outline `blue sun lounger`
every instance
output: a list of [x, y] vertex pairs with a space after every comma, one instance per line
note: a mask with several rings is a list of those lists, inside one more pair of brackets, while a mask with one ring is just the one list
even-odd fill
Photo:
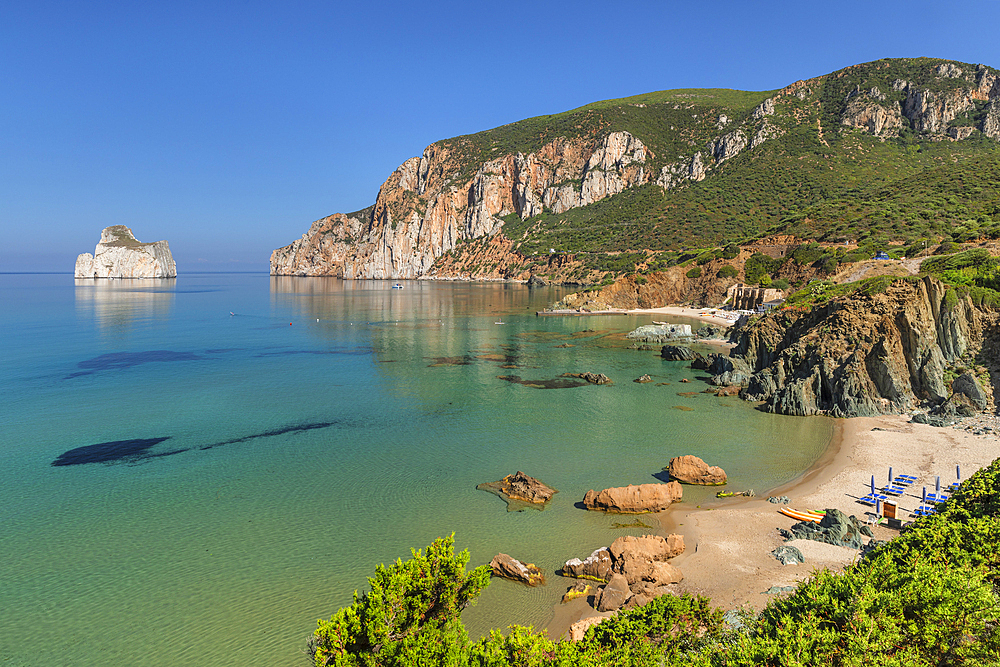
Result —
[[924, 505], [920, 505], [917, 509], [912, 512], [912, 515], [919, 517], [923, 516], [927, 516], [935, 513], [937, 509], [931, 506]]
[[858, 499], [858, 502], [865, 504], [874, 506], [878, 502], [883, 502], [888, 499], [888, 496], [882, 494], [876, 493], [868, 493], [868, 494]]

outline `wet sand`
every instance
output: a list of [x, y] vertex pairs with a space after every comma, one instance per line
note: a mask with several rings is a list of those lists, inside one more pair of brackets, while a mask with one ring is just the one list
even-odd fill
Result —
[[[938, 474], [943, 488], [956, 479], [956, 465], [960, 465], [963, 479], [1000, 457], [1000, 439], [994, 435], [976, 435], [949, 427], [942, 428], [910, 423], [906, 415], [837, 420], [831, 444], [820, 458], [804, 475], [788, 484], [762, 493], [756, 498], [715, 499], [699, 508], [685, 507], [683, 502], [657, 515], [664, 533], [684, 534], [686, 552], [672, 561], [686, 576], [682, 582], [672, 587], [677, 594], [687, 592], [708, 596], [716, 606], [728, 609], [740, 607], [763, 608], [774, 595], [761, 594], [773, 586], [790, 586], [809, 577], [815, 569], [826, 568], [838, 571], [859, 557], [856, 550], [801, 539], [786, 543], [801, 549], [807, 561], [803, 564], [783, 566], [770, 553], [785, 543], [777, 529], [791, 527], [796, 521], [778, 513], [779, 505], [768, 503], [767, 496], [789, 496], [792, 509], [839, 509], [864, 521], [874, 509], [856, 501], [869, 491], [872, 474], [878, 487], [886, 483], [890, 465], [895, 475], [912, 474], [919, 479], [898, 501], [904, 521], [912, 519], [911, 513], [920, 503], [923, 486], [933, 493]], [[547, 628], [550, 638], [562, 637], [574, 621], [599, 614], [580, 599], [558, 607]], [[875, 539], [887, 540], [899, 533], [883, 525], [874, 526]], [[982, 416], [978, 422], [992, 426], [995, 433], [1000, 425], [996, 417]]]

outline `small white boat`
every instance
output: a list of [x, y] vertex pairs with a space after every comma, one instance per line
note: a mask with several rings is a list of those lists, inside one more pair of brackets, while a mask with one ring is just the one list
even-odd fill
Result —
[[497, 325], [501, 325], [506, 324], [502, 321], [502, 317], [497, 321], [494, 323]]
[[399, 283], [395, 283], [392, 287], [392, 289], [403, 289], [403, 285]]

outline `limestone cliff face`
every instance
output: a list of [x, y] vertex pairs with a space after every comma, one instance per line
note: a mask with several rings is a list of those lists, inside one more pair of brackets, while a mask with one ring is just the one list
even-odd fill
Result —
[[167, 241], [163, 240], [152, 243], [139, 243], [129, 228], [123, 225], [116, 225], [105, 228], [93, 255], [86, 253], [79, 255], [76, 262], [75, 278], [172, 278], [177, 276], [176, 266], [169, 249]]
[[432, 144], [419, 156], [405, 161], [383, 184], [373, 207], [357, 215], [338, 214], [316, 221], [301, 239], [271, 253], [271, 273], [275, 275], [323, 275], [347, 278], [415, 278], [427, 274], [436, 259], [456, 247], [460, 241], [494, 236], [503, 225], [502, 217], [515, 212], [524, 219], [548, 209], [556, 213], [592, 203], [650, 180], [645, 168], [648, 151], [641, 141], [627, 132], [612, 132], [600, 139], [555, 139], [531, 154], [509, 154], [483, 163], [471, 176], [462, 177], [459, 164], [446, 143]]
[[[866, 90], [856, 89], [848, 94], [846, 107], [841, 116], [841, 124], [863, 129], [878, 137], [894, 137], [905, 123], [916, 131], [940, 138], [964, 139], [971, 134], [973, 128], [949, 127], [950, 123], [962, 114], [975, 110], [976, 102], [985, 102], [986, 115], [975, 127], [991, 138], [1000, 140], [1000, 79], [982, 64], [974, 70], [960, 67], [953, 63], [942, 63], [933, 70], [937, 80], [954, 79], [953, 87], [947, 90], [934, 90], [900, 79], [894, 81], [891, 88], [884, 91], [876, 87]], [[901, 102], [889, 100], [888, 93], [905, 94]]]
[[920, 405], [937, 405], [950, 396], [945, 369], [970, 362], [970, 357], [981, 348], [986, 333], [996, 330], [997, 314], [978, 310], [969, 299], [945, 299], [947, 287], [931, 277], [916, 281], [896, 281], [884, 293], [836, 300], [805, 313], [786, 311], [771, 313], [736, 333], [736, 344], [731, 356], [745, 361], [753, 375], [740, 395], [747, 400], [764, 401], [767, 411], [793, 415], [827, 414], [838, 417], [863, 416], [904, 412]]

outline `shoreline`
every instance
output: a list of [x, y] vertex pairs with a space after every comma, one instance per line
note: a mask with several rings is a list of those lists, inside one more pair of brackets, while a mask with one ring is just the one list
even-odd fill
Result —
[[[961, 465], [962, 480], [1000, 456], [1000, 442], [995, 435], [975, 435], [962, 429], [910, 423], [907, 414], [835, 419], [830, 442], [818, 459], [796, 478], [757, 497], [714, 499], [698, 508], [677, 505], [654, 516], [660, 521], [660, 534], [678, 533], [684, 536], [686, 551], [671, 561], [683, 571], [684, 580], [670, 587], [674, 594], [688, 593], [710, 597], [712, 607], [762, 609], [774, 596], [761, 593], [774, 586], [792, 586], [809, 578], [816, 569], [839, 571], [859, 558], [860, 551], [803, 539], [787, 542], [803, 551], [806, 563], [784, 566], [770, 552], [786, 543], [777, 530], [790, 528], [796, 521], [777, 512], [782, 506], [767, 502], [767, 496], [789, 496], [791, 509], [838, 509], [864, 522], [875, 509], [857, 502], [858, 498], [868, 492], [873, 474], [878, 487], [885, 486], [890, 465], [895, 474], [915, 474], [919, 480], [899, 498], [900, 516], [906, 523], [921, 500], [922, 487], [927, 486], [932, 493], [938, 474], [943, 488], [956, 479], [955, 465]], [[546, 629], [553, 640], [566, 635], [571, 624], [589, 616], [603, 616], [580, 599], [556, 607]], [[874, 526], [875, 540], [888, 540], [899, 533], [883, 524]], [[975, 419], [981, 424], [988, 421], [998, 433], [998, 417], [981, 415]]]
[[668, 315], [684, 317], [724, 327], [732, 327], [735, 323], [735, 321], [714, 314], [719, 309], [711, 308], [689, 308], [677, 306], [664, 306], [659, 308], [639, 309], [631, 309], [624, 312], [632, 315]]

